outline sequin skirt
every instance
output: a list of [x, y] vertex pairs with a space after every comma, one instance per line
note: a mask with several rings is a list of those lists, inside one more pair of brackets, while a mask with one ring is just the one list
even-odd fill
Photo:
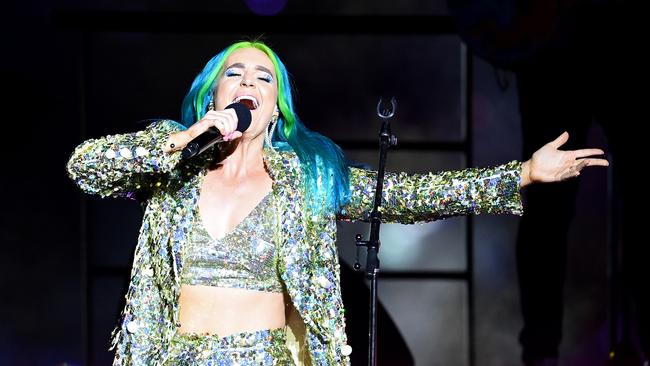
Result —
[[222, 338], [217, 335], [203, 335], [179, 333], [172, 339], [171, 347], [168, 359], [163, 365], [168, 366], [237, 366], [295, 366], [290, 352], [286, 345], [285, 327], [271, 330], [263, 330], [233, 334]]

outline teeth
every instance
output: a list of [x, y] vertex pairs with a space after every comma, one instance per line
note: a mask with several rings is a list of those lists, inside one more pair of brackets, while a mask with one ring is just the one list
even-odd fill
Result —
[[247, 95], [243, 95], [236, 98], [233, 102], [237, 103], [244, 99], [252, 101], [254, 108], [257, 109], [259, 105], [259, 104], [255, 97]]

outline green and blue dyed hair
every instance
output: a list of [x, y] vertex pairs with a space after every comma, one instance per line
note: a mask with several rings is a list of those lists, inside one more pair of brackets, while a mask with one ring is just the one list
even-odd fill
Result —
[[185, 96], [182, 106], [182, 123], [187, 127], [195, 123], [206, 113], [219, 77], [223, 71], [225, 61], [232, 52], [244, 48], [255, 48], [265, 53], [273, 63], [277, 79], [278, 95], [278, 104], [280, 115], [272, 141], [273, 146], [280, 150], [293, 150], [300, 160], [303, 173], [306, 196], [313, 212], [322, 213], [332, 210], [337, 213], [349, 200], [349, 167], [342, 151], [335, 143], [328, 138], [307, 128], [299, 119], [294, 110], [290, 78], [284, 65], [277, 55], [264, 43], [258, 41], [246, 42], [232, 44], [209, 60], [205, 67], [192, 83], [189, 93]]

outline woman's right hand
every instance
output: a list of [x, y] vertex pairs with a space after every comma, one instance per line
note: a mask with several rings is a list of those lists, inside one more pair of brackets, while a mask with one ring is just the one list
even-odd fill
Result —
[[236, 130], [238, 122], [235, 110], [231, 108], [221, 111], [208, 111], [201, 119], [186, 130], [171, 134], [165, 146], [164, 151], [169, 152], [183, 149], [188, 143], [213, 126], [220, 132], [223, 137], [224, 141], [230, 141], [238, 138], [242, 136], [242, 132]]

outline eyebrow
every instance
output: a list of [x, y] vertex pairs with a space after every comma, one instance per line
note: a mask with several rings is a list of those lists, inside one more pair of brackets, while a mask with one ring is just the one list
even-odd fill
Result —
[[[273, 75], [273, 73], [267, 68], [263, 66], [257, 65], [255, 67], [256, 71], [257, 70], [265, 72], [269, 74], [269, 75]], [[233, 68], [245, 68], [245, 65], [242, 63], [235, 63], [226, 68], [226, 69]]]

